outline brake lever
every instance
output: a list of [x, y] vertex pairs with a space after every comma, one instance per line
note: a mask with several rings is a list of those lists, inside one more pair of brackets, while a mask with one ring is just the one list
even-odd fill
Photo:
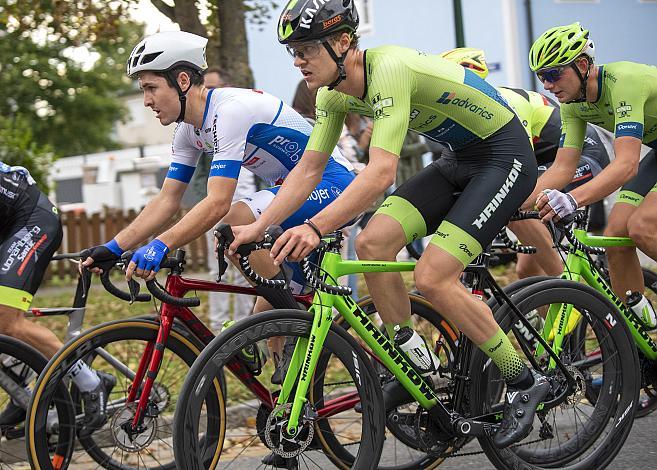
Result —
[[131, 279], [128, 280], [128, 285], [129, 289], [130, 297], [129, 305], [131, 305], [135, 302], [140, 290], [140, 286], [138, 282], [131, 278]]

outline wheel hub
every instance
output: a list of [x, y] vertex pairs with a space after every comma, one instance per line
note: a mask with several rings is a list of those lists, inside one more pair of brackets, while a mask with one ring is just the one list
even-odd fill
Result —
[[314, 436], [314, 425], [313, 421], [302, 416], [299, 422], [299, 426], [295, 435], [289, 435], [287, 431], [287, 426], [292, 407], [292, 403], [285, 403], [274, 408], [267, 418], [264, 435], [266, 445], [276, 454], [288, 459], [296, 457], [308, 448], [312, 441]]
[[110, 424], [113, 441], [123, 450], [129, 452], [139, 452], [148, 447], [154, 439], [158, 428], [158, 416], [151, 416], [147, 413], [144, 417], [143, 422], [139, 428], [133, 430], [132, 425], [137, 405], [136, 403], [129, 403], [118, 410], [112, 417]]

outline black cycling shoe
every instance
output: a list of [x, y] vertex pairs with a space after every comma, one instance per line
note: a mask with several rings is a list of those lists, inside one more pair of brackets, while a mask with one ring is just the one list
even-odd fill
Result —
[[511, 386], [507, 386], [503, 419], [497, 431], [493, 437], [493, 443], [499, 448], [504, 448], [525, 438], [531, 433], [537, 405], [545, 399], [551, 388], [550, 384], [547, 378], [535, 371], [531, 371], [534, 379], [533, 385], [527, 389], [523, 390]]
[[14, 403], [14, 401], [10, 400], [6, 407], [0, 414], [0, 429], [3, 430], [13, 427], [25, 421], [26, 414], [26, 410], [20, 406]]
[[271, 378], [271, 384], [282, 385], [293, 355], [296, 344], [296, 338], [288, 338], [285, 343], [283, 349], [282, 353], [282, 357], [277, 361], [275, 361], [275, 370]]
[[262, 458], [261, 463], [267, 467], [281, 468], [285, 469], [292, 470], [298, 469], [298, 460], [295, 458], [285, 458], [273, 452]]
[[106, 409], [108, 398], [113, 388], [116, 384], [116, 378], [112, 375], [97, 370], [96, 373], [100, 379], [100, 384], [92, 391], [80, 393], [84, 404], [84, 412], [85, 414], [82, 427], [78, 430], [78, 438], [84, 438], [89, 437], [92, 433], [103, 426], [107, 420]]

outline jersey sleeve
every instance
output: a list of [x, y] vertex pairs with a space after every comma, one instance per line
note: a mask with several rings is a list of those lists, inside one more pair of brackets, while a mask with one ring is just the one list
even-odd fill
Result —
[[212, 120], [213, 156], [208, 177], [215, 177], [219, 176], [237, 179], [239, 175], [245, 151], [247, 135], [252, 124], [257, 122], [248, 106], [236, 101], [231, 101], [222, 105], [216, 112]]
[[371, 102], [374, 114], [372, 135], [370, 146], [380, 148], [399, 156], [409, 127], [409, 121], [411, 98], [415, 85], [415, 78], [412, 72], [400, 61], [392, 57], [383, 57], [376, 65], [375, 70], [370, 74], [372, 78], [368, 90], [368, 98]]
[[644, 83], [638, 77], [628, 74], [624, 74], [619, 70], [616, 82], [612, 82], [610, 88], [610, 103], [614, 112], [614, 131], [615, 137], [630, 136], [643, 140], [644, 118], [644, 108], [648, 95], [647, 89]]
[[315, 106], [316, 108], [316, 121], [314, 125], [305, 150], [312, 150], [328, 154], [332, 153], [341, 135], [346, 114], [345, 98], [343, 94], [334, 91], [330, 91], [324, 87], [318, 90]]
[[561, 120], [561, 136], [559, 142], [559, 148], [574, 148], [581, 151], [585, 136], [587, 123], [573, 112], [577, 104], [566, 104], [561, 106], [560, 110]]
[[189, 183], [197, 165], [200, 156], [202, 152], [199, 150], [190, 142], [188, 133], [190, 126], [184, 123], [179, 123], [175, 128], [172, 145], [172, 149], [171, 162], [166, 177], [180, 181], [184, 183]]

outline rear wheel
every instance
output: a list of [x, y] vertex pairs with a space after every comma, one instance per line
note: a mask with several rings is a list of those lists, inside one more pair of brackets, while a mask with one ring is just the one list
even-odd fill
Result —
[[[173, 328], [164, 348], [162, 361], [152, 390], [147, 413], [140, 428], [134, 432], [129, 428], [137, 404], [126, 401], [133, 378], [147, 345], [155, 343], [159, 327], [159, 323], [143, 320], [121, 320], [100, 325], [67, 343], [51, 360], [36, 384], [28, 416], [28, 431], [31, 438], [27, 440], [31, 468], [48, 470], [65, 468], [69, 465], [89, 465], [94, 460], [99, 468], [120, 469], [175, 469], [172, 441], [173, 414], [181, 387], [190, 367], [202, 349], [202, 345], [192, 336]], [[75, 434], [82, 417], [78, 391], [66, 378], [67, 371], [79, 359], [86, 360], [94, 370], [101, 370], [116, 376], [117, 382], [108, 398], [107, 409], [108, 421], [89, 437], [80, 440], [81, 447], [65, 459], [56, 459], [45, 431], [48, 412], [52, 405], [59, 405], [59, 401], [51, 395], [51, 390], [66, 384], [71, 392], [67, 403], [63, 404], [76, 411], [77, 419], [65, 426], [60, 423], [59, 430]], [[208, 390], [207, 400], [201, 400], [206, 410], [204, 428], [211, 429], [214, 434], [199, 434], [196, 439], [220, 446], [224, 434], [222, 414], [224, 409], [222, 390], [216, 380]]]
[[[536, 309], [546, 308], [552, 305], [571, 304], [582, 315], [583, 335], [577, 334], [578, 328], [566, 337], [560, 357], [577, 382], [574, 392], [569, 393], [558, 405], [537, 412], [532, 433], [519, 443], [504, 449], [496, 449], [491, 438], [483, 437], [479, 439], [483, 449], [496, 468], [538, 468], [555, 467], [573, 469], [603, 468], [616, 456], [630, 430], [636, 406], [639, 383], [636, 372], [638, 363], [635, 347], [620, 315], [608, 300], [588, 286], [564, 280], [553, 280], [539, 283], [517, 293], [513, 299], [521, 313], [526, 315]], [[495, 366], [482, 351], [477, 351], [473, 360], [472, 373], [481, 378], [471, 389], [474, 415], [503, 411], [503, 395], [497, 399], [491, 398], [491, 391], [497, 392], [504, 385]], [[502, 329], [510, 334], [510, 341], [533, 348], [522, 336], [514, 334], [511, 326], [517, 320], [507, 305], [497, 311], [495, 316]], [[552, 399], [565, 393], [565, 375], [557, 369], [546, 372], [553, 385]], [[587, 398], [586, 387], [589, 380], [599, 381], [605, 392], [594, 404]], [[600, 352], [596, 357], [582, 359], [577, 353], [585, 345]], [[546, 366], [548, 357], [544, 354], [537, 359], [542, 368]]]

